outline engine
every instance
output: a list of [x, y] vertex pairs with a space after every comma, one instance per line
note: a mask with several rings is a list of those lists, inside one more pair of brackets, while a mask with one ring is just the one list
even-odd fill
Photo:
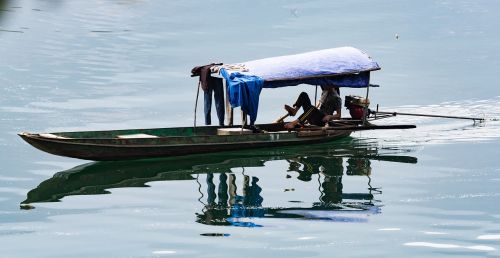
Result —
[[[353, 119], [359, 119], [359, 120], [363, 118], [364, 110], [364, 109], [369, 107], [370, 102], [369, 99], [368, 99], [358, 96], [353, 95], [349, 95], [345, 97], [345, 107], [349, 110], [350, 114]], [[369, 113], [365, 114], [368, 115]]]

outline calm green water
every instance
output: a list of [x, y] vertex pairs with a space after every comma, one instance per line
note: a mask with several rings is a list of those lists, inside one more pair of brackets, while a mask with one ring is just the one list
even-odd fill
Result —
[[[500, 117], [500, 91], [497, 77], [500, 57], [498, 32], [500, 1], [254, 1], [250, 3], [226, 1], [46, 1], [0, 1], [0, 224], [0, 257], [7, 257], [333, 257], [500, 257], [500, 160], [500, 122], [491, 120]], [[22, 131], [53, 131], [185, 126], [192, 125], [196, 80], [188, 76], [192, 66], [219, 61], [229, 63], [346, 45], [351, 45], [367, 51], [384, 69], [373, 74], [372, 82], [382, 86], [371, 91], [371, 100], [385, 110], [451, 115], [484, 116], [489, 120], [480, 126], [464, 121], [409, 117], [399, 117], [386, 122], [417, 124], [418, 129], [354, 133], [352, 138], [329, 144], [127, 162], [92, 163], [45, 154], [24, 143], [15, 133]], [[263, 91], [258, 122], [269, 122], [282, 115], [282, 104], [291, 102], [301, 91], [315, 92], [309, 85]], [[35, 209], [20, 210], [21, 202], [30, 203]], [[365, 93], [353, 90], [344, 90], [341, 95]]]

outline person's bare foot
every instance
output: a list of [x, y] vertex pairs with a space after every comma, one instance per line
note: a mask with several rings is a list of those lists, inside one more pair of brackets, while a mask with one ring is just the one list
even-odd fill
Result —
[[285, 105], [284, 107], [286, 111], [287, 111], [290, 116], [295, 116], [296, 112], [297, 114], [297, 109], [294, 108], [289, 106], [290, 105]]
[[295, 127], [296, 126], [292, 123], [288, 123], [284, 125], [285, 129], [294, 129]]

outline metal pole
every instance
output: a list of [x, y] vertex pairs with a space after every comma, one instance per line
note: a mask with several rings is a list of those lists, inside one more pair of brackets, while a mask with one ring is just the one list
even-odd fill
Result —
[[387, 114], [395, 116], [398, 115], [416, 116], [431, 117], [444, 118], [459, 119], [463, 119], [483, 121], [486, 119], [482, 118], [472, 117], [452, 116], [436, 115], [425, 114], [413, 113], [408, 113], [392, 112], [376, 111], [375, 113], [383, 114]]
[[317, 104], [317, 99], [318, 85], [316, 85], [315, 90], [315, 97], [314, 106], [318, 105]]

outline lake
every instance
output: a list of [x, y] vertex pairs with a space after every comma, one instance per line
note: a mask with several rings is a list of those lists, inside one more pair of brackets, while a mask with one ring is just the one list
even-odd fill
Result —
[[[88, 1], [30, 0], [0, 0], [0, 253], [2, 257], [422, 257], [500, 257], [500, 159], [500, 90], [496, 76], [500, 61], [498, 29], [500, 2], [463, 0], [453, 1], [254, 1], [250, 2], [216, 1], [92, 0]], [[371, 104], [387, 111], [485, 117], [486, 122], [403, 116], [388, 119], [386, 123], [417, 124], [417, 129], [355, 132], [349, 138], [326, 144], [229, 152], [171, 158], [115, 162], [92, 162], [49, 155], [26, 144], [16, 134], [23, 131], [38, 132], [189, 126], [193, 124], [197, 79], [189, 76], [192, 67], [213, 62], [231, 63], [342, 46], [353, 46], [368, 52], [383, 69], [372, 73], [371, 82], [381, 86], [370, 90]], [[301, 86], [262, 90], [257, 123], [270, 122], [284, 114], [283, 105], [292, 103], [302, 90], [314, 96], [314, 86]], [[364, 90], [342, 89], [341, 95], [364, 95]]]

